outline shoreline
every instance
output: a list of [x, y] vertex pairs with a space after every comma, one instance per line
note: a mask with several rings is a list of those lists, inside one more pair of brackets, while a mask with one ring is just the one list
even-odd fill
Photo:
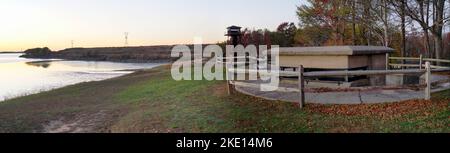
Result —
[[[105, 79], [101, 80], [87, 81], [80, 82], [72, 84], [68, 84], [56, 87], [51, 87], [34, 90], [16, 94], [14, 95], [6, 95], [0, 98], [0, 103], [17, 98], [25, 97], [28, 96], [41, 93], [44, 92], [48, 92], [53, 90], [57, 90], [65, 87], [79, 84], [91, 82], [95, 82], [107, 80], [125, 76], [125, 75], [129, 75], [140, 71], [150, 70], [160, 66], [170, 64], [166, 62], [165, 63], [147, 62], [150, 64], [157, 64], [157, 66], [150, 68], [130, 69], [124, 69], [112, 70], [110, 74], [114, 74], [122, 72], [124, 73], [118, 76]], [[34, 60], [40, 60], [38, 61], [23, 62], [26, 63], [34, 63], [36, 64], [49, 62], [68, 61], [72, 61], [91, 62], [101, 62], [122, 63], [126, 63], [124, 62], [104, 61], [94, 61], [76, 60], [56, 59], [51, 58], [47, 59], [45, 59], [40, 58]], [[24, 59], [28, 59], [30, 58], [26, 58], [20, 57]], [[132, 64], [131, 62], [128, 64]]]
[[22, 57], [20, 58], [29, 59], [35, 59], [50, 60], [52, 59], [70, 61], [79, 61], [96, 62], [107, 62], [126, 63], [169, 63], [174, 61], [172, 60], [167, 59], [153, 60], [147, 60], [129, 59], [115, 59], [109, 60], [90, 58], [89, 57], [83, 58], [63, 58], [56, 56], [58, 57], [47, 57], [49, 58], [39, 57], [34, 58], [28, 57]]
[[[93, 62], [104, 62], [121, 63], [131, 63], [129, 64], [136, 63], [152, 63], [161, 64], [170, 63], [173, 61], [167, 60], [151, 60], [147, 61], [131, 60], [98, 60], [80, 59], [71, 59], [53, 58], [33, 58], [19, 57], [24, 59], [39, 60], [43, 60], [41, 61], [34, 61], [36, 62], [44, 62], [61, 61], [76, 61]], [[31, 62], [32, 64], [33, 62], [33, 61]]]
[[0, 54], [15, 54], [15, 53], [19, 54], [23, 54], [25, 52], [0, 52]]
[[47, 48], [40, 48], [30, 49], [26, 51], [21, 57], [26, 58], [38, 58], [43, 59], [54, 58], [70, 60], [97, 61], [107, 61], [129, 63], [161, 63], [174, 61], [176, 59], [171, 57], [171, 51], [173, 46], [165, 45], [160, 46], [151, 46], [129, 47], [107, 47], [85, 48], [70, 48], [58, 51], [52, 51]]
[[[162, 63], [173, 62], [179, 58], [171, 57], [172, 48], [176, 45], [157, 45], [155, 46], [141, 46], [119, 47], [104, 47], [82, 48], [69, 48], [62, 50], [56, 51], [52, 51], [47, 48], [37, 48], [28, 50], [23, 53], [25, 53], [22, 57], [31, 59], [36, 58], [42, 59], [51, 58], [56, 58], [70, 60], [95, 61], [107, 61], [129, 63]], [[193, 53], [194, 45], [190, 44], [185, 44]], [[204, 47], [210, 44], [203, 44], [203, 48]]]

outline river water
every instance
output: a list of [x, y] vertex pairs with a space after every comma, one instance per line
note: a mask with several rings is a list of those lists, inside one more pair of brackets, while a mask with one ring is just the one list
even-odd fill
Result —
[[18, 57], [23, 54], [15, 53], [0, 53], [0, 101], [17, 97], [36, 93], [83, 82], [98, 81], [116, 77], [131, 73], [133, 69], [149, 69], [161, 65], [160, 63], [126, 63], [104, 62], [80, 61], [72, 61], [53, 59], [27, 59]]

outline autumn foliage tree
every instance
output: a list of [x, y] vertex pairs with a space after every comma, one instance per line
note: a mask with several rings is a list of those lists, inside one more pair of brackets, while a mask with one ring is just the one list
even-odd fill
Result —
[[267, 29], [244, 29], [242, 39], [243, 45], [280, 45], [281, 47], [302, 46], [360, 45], [377, 46], [386, 46], [391, 47], [397, 50], [396, 55], [401, 56], [418, 56], [421, 54], [427, 57], [444, 58], [450, 59], [450, 55], [449, 38], [445, 36], [444, 29], [450, 29], [450, 4], [449, 0], [307, 0], [307, 4], [299, 5], [296, 11], [299, 21], [298, 27], [295, 23], [289, 22], [283, 22], [277, 28], [272, 31]]
[[297, 31], [297, 27], [296, 27], [295, 23], [284, 22], [279, 25], [275, 31], [271, 31], [267, 29], [255, 29], [251, 30], [247, 28], [245, 28], [242, 32], [242, 43], [244, 46], [251, 45], [278, 45], [282, 47], [290, 47], [294, 45], [295, 43], [295, 35]]
[[[347, 5], [349, 1], [343, 0], [307, 0], [311, 5], [303, 5], [298, 7], [297, 14], [299, 18], [300, 22], [300, 26], [303, 28], [307, 28], [313, 30], [311, 27], [317, 27], [322, 29], [326, 31], [331, 31], [331, 40], [326, 44], [335, 45], [341, 45], [345, 44], [345, 35], [347, 27], [346, 22], [350, 16], [351, 8]], [[316, 42], [312, 44], [317, 44]]]
[[[342, 45], [375, 45], [392, 47], [398, 50], [398, 55], [403, 56], [409, 55], [413, 48], [415, 52], [420, 47], [420, 52], [429, 57], [443, 58], [443, 55], [447, 52], [445, 46], [443, 29], [449, 25], [450, 7], [448, 0], [308, 0], [306, 4], [297, 7], [297, 13], [300, 22], [295, 39], [297, 45], [307, 46]], [[421, 39], [420, 43], [408, 44], [409, 39]], [[422, 32], [413, 31], [418, 25], [422, 30]]]

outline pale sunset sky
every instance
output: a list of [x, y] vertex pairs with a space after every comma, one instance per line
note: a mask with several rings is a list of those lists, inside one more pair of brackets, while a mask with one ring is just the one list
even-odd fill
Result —
[[194, 37], [201, 37], [205, 43], [213, 43], [225, 40], [224, 34], [226, 26], [233, 25], [252, 28], [267, 28], [273, 30], [282, 22], [298, 22], [296, 15], [296, 7], [305, 3], [304, 0], [0, 0], [0, 51], [20, 51], [30, 48], [47, 46], [53, 50], [58, 50], [71, 47], [71, 40], [74, 40], [74, 47], [101, 47], [124, 46], [124, 33], [129, 31], [129, 46], [136, 46], [178, 44], [193, 43]]

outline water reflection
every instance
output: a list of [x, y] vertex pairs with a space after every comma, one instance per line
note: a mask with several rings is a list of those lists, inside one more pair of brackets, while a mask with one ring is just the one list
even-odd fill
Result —
[[33, 62], [26, 62], [27, 65], [32, 66], [45, 68], [49, 68], [51, 64], [52, 61], [37, 61]]
[[20, 54], [0, 54], [0, 101], [20, 96], [39, 92], [74, 84], [82, 82], [96, 81], [103, 80], [128, 74], [133, 72], [131, 71], [122, 71], [125, 70], [131, 70], [152, 68], [161, 64], [153, 63], [124, 63], [81, 61], [72, 61], [40, 59], [29, 59], [19, 58]]

